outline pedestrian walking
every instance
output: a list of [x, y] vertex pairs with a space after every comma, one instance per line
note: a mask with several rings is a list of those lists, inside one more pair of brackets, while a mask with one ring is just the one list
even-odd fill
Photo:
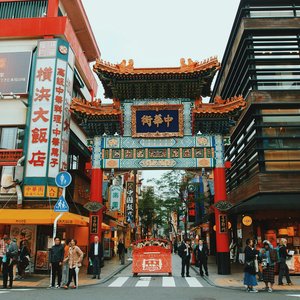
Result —
[[178, 249], [178, 245], [177, 238], [176, 236], [173, 244], [174, 248], [174, 253], [177, 254]]
[[199, 240], [199, 244], [196, 246], [195, 251], [194, 251], [197, 263], [198, 263], [200, 276], [204, 277], [203, 267], [204, 269], [206, 277], [207, 276], [209, 276], [208, 272], [208, 268], [207, 264], [208, 260], [209, 250], [206, 244], [203, 240]]
[[265, 240], [264, 242], [263, 240], [263, 247], [260, 249], [259, 256], [261, 262], [262, 270], [262, 275], [265, 286], [264, 290], [270, 292], [274, 291], [273, 290], [273, 286], [275, 281], [275, 265], [277, 261], [277, 252], [273, 247], [269, 241]]
[[69, 274], [68, 279], [69, 277], [67, 284], [63, 288], [68, 289], [71, 282], [73, 277], [73, 283], [74, 281], [73, 289], [78, 288], [78, 280], [79, 268], [81, 267], [83, 258], [83, 253], [79, 247], [77, 246], [77, 242], [75, 239], [71, 239], [70, 244], [68, 256], [66, 257], [64, 261], [69, 263]]
[[122, 240], [120, 238], [118, 245], [118, 247], [117, 252], [119, 256], [119, 260], [120, 260], [122, 265], [126, 264], [125, 263], [125, 246]]
[[[64, 249], [62, 244], [61, 246], [61, 240], [59, 237], [55, 237], [54, 242], [55, 243], [52, 247], [50, 251], [50, 265], [52, 274], [51, 275], [51, 288], [55, 288], [53, 287], [59, 288], [61, 287], [62, 275], [62, 266], [64, 258]], [[57, 284], [55, 287], [56, 275], [57, 277]]]
[[287, 240], [283, 238], [280, 240], [279, 251], [278, 249], [279, 259], [279, 268], [278, 285], [284, 285], [283, 282], [283, 276], [285, 276], [288, 285], [293, 285], [289, 275], [289, 269], [286, 263], [286, 260], [291, 258], [293, 256], [288, 254], [287, 244]]
[[244, 283], [247, 287], [246, 291], [249, 292], [255, 292], [253, 293], [259, 292], [253, 287], [257, 285], [256, 274], [258, 270], [258, 265], [257, 261], [258, 253], [256, 249], [254, 248], [254, 244], [252, 239], [247, 239], [246, 242], [246, 246], [244, 251], [245, 255], [245, 259], [244, 278]]
[[8, 236], [4, 235], [3, 236], [0, 240], [0, 271], [2, 271], [3, 257], [5, 256], [6, 252], [6, 244], [4, 240], [5, 236], [6, 237]]
[[103, 257], [103, 249], [102, 245], [99, 241], [99, 237], [97, 236], [94, 237], [94, 242], [90, 244], [89, 257], [93, 266], [93, 275], [92, 279], [100, 279], [101, 266], [101, 262]]
[[190, 277], [189, 272], [190, 262], [192, 249], [191, 247], [191, 243], [190, 239], [184, 239], [186, 240], [182, 242], [178, 249], [178, 253], [181, 258], [182, 261], [181, 276], [184, 277], [186, 273], [186, 277]]
[[[18, 261], [18, 247], [16, 243], [12, 241], [9, 237], [5, 237], [4, 239], [6, 246], [6, 253], [4, 257], [3, 258], [3, 287], [4, 289], [8, 288], [12, 288], [13, 282], [13, 269], [14, 265], [16, 265]], [[9, 278], [9, 286], [7, 286], [8, 280]]]
[[69, 261], [65, 259], [67, 258], [69, 254], [70, 242], [72, 240], [68, 239], [67, 239], [64, 246], [64, 258], [62, 272], [62, 284], [64, 287], [67, 283], [69, 278]]
[[30, 261], [30, 254], [27, 240], [23, 240], [23, 241], [21, 244], [20, 250], [19, 251], [18, 270], [18, 275], [19, 275], [18, 279], [23, 279], [25, 275], [25, 271]]

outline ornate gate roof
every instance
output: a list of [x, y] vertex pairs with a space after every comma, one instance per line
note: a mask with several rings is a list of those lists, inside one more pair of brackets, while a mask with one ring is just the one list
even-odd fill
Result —
[[206, 97], [211, 95], [211, 85], [214, 75], [220, 67], [220, 64], [216, 57], [212, 57], [201, 62], [188, 59], [186, 63], [185, 58], [180, 58], [180, 67], [150, 68], [135, 68], [132, 58], [127, 63], [125, 59], [119, 64], [113, 64], [101, 60], [97, 60], [94, 69], [102, 83], [105, 91], [105, 98], [117, 98], [121, 100], [126, 99], [173, 98], [187, 98], [194, 99], [201, 96]]

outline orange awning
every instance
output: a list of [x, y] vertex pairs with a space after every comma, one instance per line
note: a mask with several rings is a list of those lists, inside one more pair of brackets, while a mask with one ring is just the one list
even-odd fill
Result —
[[[23, 224], [44, 225], [48, 225], [53, 224], [54, 220], [59, 214], [50, 209], [46, 210], [42, 209], [0, 209], [0, 224]], [[65, 212], [59, 220], [57, 225], [73, 225], [88, 226], [89, 222], [89, 218], [69, 212]]]

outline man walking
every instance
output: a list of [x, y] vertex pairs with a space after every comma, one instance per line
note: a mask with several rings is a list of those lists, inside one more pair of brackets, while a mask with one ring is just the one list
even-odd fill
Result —
[[92, 279], [95, 279], [97, 276], [97, 279], [100, 279], [100, 274], [101, 268], [100, 264], [103, 257], [103, 250], [102, 245], [99, 241], [99, 237], [97, 236], [94, 237], [94, 242], [90, 244], [89, 257], [91, 259], [93, 267], [93, 275]]
[[62, 275], [62, 266], [64, 258], [64, 249], [62, 244], [61, 246], [61, 241], [59, 237], [55, 237], [54, 242], [55, 242], [54, 246], [52, 246], [50, 253], [50, 265], [52, 272], [51, 284], [51, 288], [55, 288], [55, 281], [57, 275], [58, 281], [56, 287], [56, 288], [60, 288], [61, 287]]
[[[4, 241], [6, 245], [6, 253], [3, 258], [3, 287], [4, 289], [9, 288], [11, 289], [13, 284], [13, 269], [14, 265], [16, 265], [18, 261], [18, 247], [16, 243], [12, 241], [9, 237], [4, 237]], [[8, 280], [9, 277], [9, 286], [7, 286]]]
[[190, 277], [189, 272], [190, 263], [191, 255], [192, 247], [191, 249], [190, 239], [185, 239], [185, 241], [180, 245], [178, 249], [178, 253], [182, 260], [182, 264], [181, 275], [183, 278], [186, 270], [186, 277]]
[[202, 277], [204, 276], [203, 267], [205, 271], [205, 275], [208, 276], [208, 270], [207, 263], [209, 252], [207, 245], [201, 240], [199, 240], [199, 245], [196, 246], [195, 251], [195, 256], [197, 261], [199, 265], [199, 272]]
[[117, 250], [119, 255], [119, 259], [120, 259], [122, 265], [126, 264], [125, 263], [125, 247], [123, 242], [120, 238], [118, 245], [118, 250]]

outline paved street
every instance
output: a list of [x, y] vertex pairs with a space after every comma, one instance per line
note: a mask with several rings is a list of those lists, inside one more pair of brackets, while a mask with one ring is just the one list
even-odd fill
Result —
[[107, 280], [102, 280], [99, 284], [80, 286], [79, 290], [71, 290], [39, 288], [16, 288], [12, 290], [0, 290], [0, 297], [7, 299], [15, 299], [21, 297], [27, 299], [42, 299], [47, 300], [58, 299], [106, 299], [111, 300], [116, 299], [127, 299], [134, 300], [136, 299], [149, 300], [157, 299], [162, 300], [166, 299], [205, 300], [212, 300], [217, 299], [224, 300], [228, 299], [232, 300], [249, 299], [295, 299], [300, 298], [300, 292], [281, 290], [283, 291], [276, 291], [271, 294], [264, 292], [253, 294], [246, 293], [241, 286], [238, 288], [228, 288], [215, 287], [206, 280], [201, 277], [192, 269], [188, 278], [182, 278], [180, 275], [180, 257], [173, 255], [173, 276], [156, 275], [150, 276], [149, 275], [133, 277], [131, 271], [131, 264], [126, 268], [111, 278], [107, 277]]

